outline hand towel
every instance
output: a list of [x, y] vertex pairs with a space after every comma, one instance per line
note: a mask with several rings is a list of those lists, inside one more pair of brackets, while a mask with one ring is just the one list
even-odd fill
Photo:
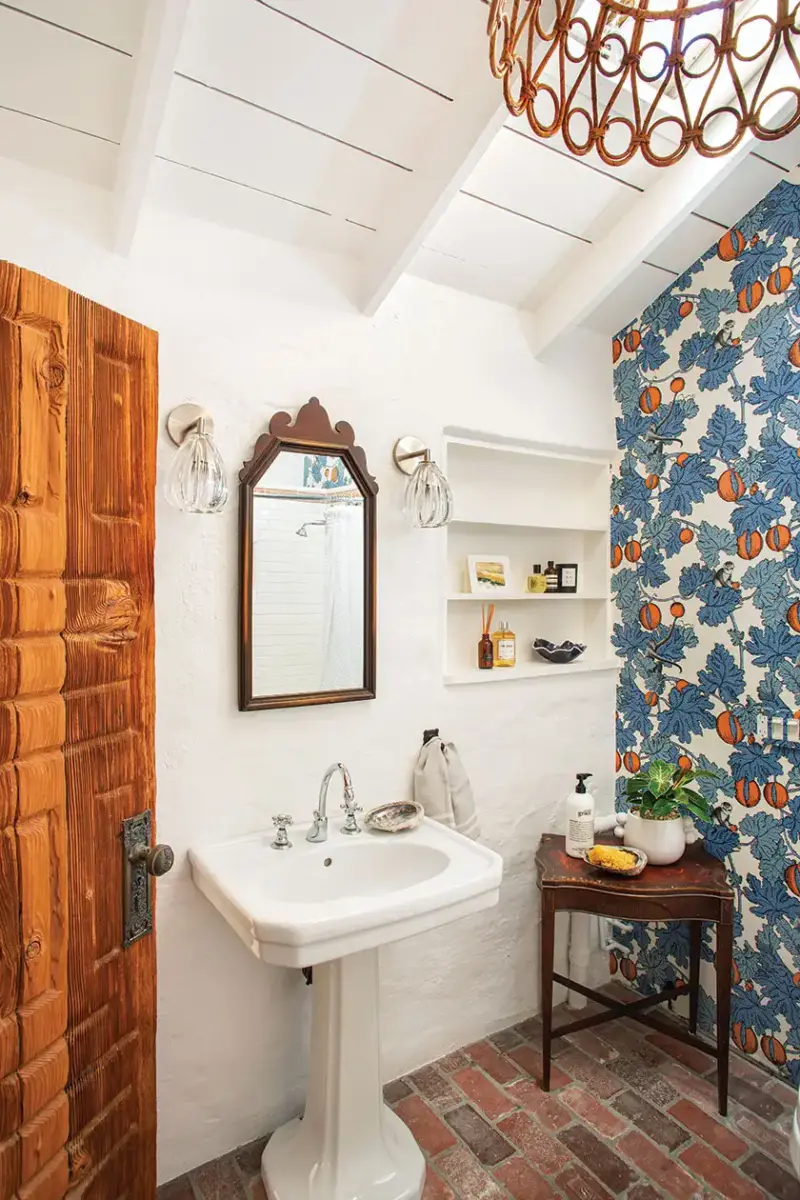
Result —
[[421, 748], [414, 770], [414, 797], [428, 816], [474, 840], [478, 839], [480, 835], [471, 785], [454, 743], [446, 743], [437, 735], [429, 739]]

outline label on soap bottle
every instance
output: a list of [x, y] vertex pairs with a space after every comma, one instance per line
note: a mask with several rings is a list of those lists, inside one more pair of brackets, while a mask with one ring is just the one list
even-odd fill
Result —
[[515, 659], [515, 640], [500, 638], [497, 644], [497, 660], [508, 661]]

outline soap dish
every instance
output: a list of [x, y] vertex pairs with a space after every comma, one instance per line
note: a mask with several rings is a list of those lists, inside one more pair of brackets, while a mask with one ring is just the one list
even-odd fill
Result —
[[550, 663], [557, 664], [568, 664], [573, 662], [585, 652], [586, 648], [585, 644], [571, 642], [567, 640], [559, 644], [555, 644], [543, 638], [536, 638], [532, 644], [532, 648], [536, 654]]
[[364, 817], [364, 825], [378, 832], [397, 833], [413, 829], [420, 823], [424, 815], [424, 811], [421, 805], [414, 801], [402, 801], [385, 804], [374, 808], [366, 813]]
[[[582, 852], [581, 856], [585, 862], [596, 870], [623, 877], [634, 877], [641, 874], [648, 862], [647, 855], [643, 851], [629, 847], [618, 847], [622, 850], [634, 856], [636, 860], [634, 864], [627, 868], [618, 868], [592, 863], [588, 856], [590, 851], [586, 850]], [[616, 850], [617, 847], [610, 847]]]

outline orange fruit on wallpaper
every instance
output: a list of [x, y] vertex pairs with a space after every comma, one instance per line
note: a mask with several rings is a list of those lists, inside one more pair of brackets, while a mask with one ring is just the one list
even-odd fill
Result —
[[762, 301], [764, 294], [764, 286], [758, 281], [743, 287], [738, 294], [738, 310], [743, 313], [748, 313], [753, 311]]
[[645, 485], [648, 490], [653, 490], [658, 487], [659, 481], [659, 476], [656, 474], [649, 474], [645, 480]]
[[718, 716], [716, 723], [716, 727], [718, 735], [727, 744], [734, 745], [741, 741], [743, 736], [743, 731], [740, 723], [737, 717], [727, 710]]
[[763, 540], [761, 534], [757, 531], [752, 531], [754, 532], [741, 534], [737, 539], [737, 554], [742, 558], [748, 560], [753, 559], [759, 555], [763, 546]]
[[626, 770], [631, 774], [635, 774], [639, 771], [641, 764], [640, 756], [634, 751], [627, 751], [623, 757], [623, 764]]
[[685, 613], [685, 607], [681, 602], [675, 601], [670, 605], [670, 612], [673, 617], [677, 619], [683, 617]]
[[680, 466], [684, 466], [687, 461], [689, 457], [688, 453], [683, 452], [678, 454], [676, 458], [676, 464]]
[[647, 387], [641, 392], [639, 400], [639, 407], [643, 413], [650, 414], [656, 411], [661, 404], [662, 397], [660, 389], [655, 384]]
[[641, 335], [639, 331], [635, 329], [633, 329], [626, 334], [623, 343], [624, 347], [627, 352], [632, 352], [636, 351], [641, 343]]
[[732, 964], [731, 979], [732, 986], [735, 986], [739, 984], [741, 980], [741, 973], [734, 959]]
[[619, 566], [623, 557], [623, 552], [621, 546], [617, 545], [613, 545], [611, 553], [611, 565], [613, 569]]
[[786, 618], [788, 623], [796, 632], [800, 632], [800, 602], [794, 602], [787, 611]]
[[616, 974], [618, 970], [618, 966], [615, 954], [613, 952], [609, 952], [609, 974], [612, 975]]
[[670, 382], [670, 389], [673, 394], [679, 394], [685, 387], [685, 380], [681, 377], [677, 377]]
[[657, 705], [659, 698], [657, 693], [653, 691], [649, 691], [645, 693], [645, 701], [648, 706], [653, 707]]
[[793, 976], [793, 982], [795, 986], [800, 987], [800, 971], [796, 971]]
[[694, 532], [690, 529], [685, 527], [680, 531], [679, 538], [680, 542], [684, 544], [690, 544], [694, 537]]
[[787, 1059], [786, 1051], [783, 1044], [779, 1040], [774, 1037], [763, 1035], [760, 1041], [762, 1052], [768, 1060], [777, 1065], [782, 1065], [786, 1063]]
[[736, 229], [731, 229], [720, 239], [717, 245], [717, 253], [719, 258], [723, 261], [732, 261], [738, 258], [746, 247], [746, 239], [740, 230]]
[[792, 282], [793, 276], [792, 270], [787, 266], [782, 266], [771, 273], [768, 279], [767, 284], [768, 291], [773, 295], [780, 294], [786, 291]]
[[791, 541], [791, 531], [787, 526], [779, 524], [770, 528], [766, 534], [766, 543], [770, 550], [777, 551], [781, 551], [785, 549]]
[[692, 766], [692, 762], [690, 758], [685, 755], [680, 755], [677, 761], [677, 765], [683, 770], [691, 770]]
[[681, 318], [687, 317], [693, 310], [694, 306], [692, 302], [688, 300], [684, 300], [679, 307], [679, 314]]
[[730, 503], [734, 503], [738, 501], [745, 492], [745, 486], [741, 477], [734, 469], [728, 469], [721, 474], [718, 480], [717, 487], [717, 492], [722, 499]]
[[675, 683], [675, 689], [681, 692], [687, 687], [689, 686], [688, 681], [682, 679], [678, 679]]
[[735, 786], [735, 796], [738, 802], [745, 807], [753, 807], [757, 805], [760, 794], [760, 790], [757, 782], [745, 780], [737, 780]]
[[745, 1053], [750, 1054], [754, 1054], [758, 1047], [758, 1041], [757, 1036], [752, 1028], [746, 1026], [741, 1022], [736, 1022], [733, 1027], [733, 1038], [734, 1042], [739, 1049]]
[[652, 630], [656, 629], [661, 622], [662, 613], [657, 604], [651, 602], [643, 605], [640, 611], [640, 622], [645, 629]]
[[634, 563], [638, 561], [641, 557], [642, 551], [641, 545], [637, 540], [632, 540], [626, 544], [624, 552], [626, 558], [629, 562]]
[[635, 965], [631, 959], [627, 958], [623, 958], [619, 964], [620, 971], [625, 979], [629, 982], [633, 982], [636, 978], [637, 973]]
[[788, 804], [789, 798], [788, 790], [783, 784], [774, 782], [768, 782], [764, 787], [763, 792], [765, 801], [773, 808], [782, 809]]
[[796, 367], [800, 367], [800, 339], [796, 339], [791, 346], [788, 353], [789, 361]]
[[615, 769], [617, 773], [621, 770], [622, 762], [621, 756], [618, 750], [615, 753]]
[[785, 880], [788, 887], [793, 894], [800, 897], [800, 869], [797, 864], [793, 864], [786, 868], [784, 875]]
[[618, 338], [614, 338], [612, 342], [612, 355], [613, 363], [616, 363], [620, 358], [622, 351], [622, 344]]

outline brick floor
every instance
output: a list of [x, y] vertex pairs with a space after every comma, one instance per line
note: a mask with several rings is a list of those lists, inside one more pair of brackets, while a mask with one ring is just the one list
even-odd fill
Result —
[[[717, 1114], [714, 1060], [624, 1020], [560, 1041], [550, 1096], [540, 1092], [538, 1078], [541, 1062], [541, 1025], [535, 1018], [469, 1046], [386, 1086], [385, 1099], [418, 1138], [430, 1165], [423, 1200], [718, 1200], [800, 1200], [800, 1185], [791, 1172], [787, 1131], [796, 1093], [749, 1061], [737, 1059], [727, 1119]], [[160, 1188], [157, 1200], [266, 1200], [258, 1171], [264, 1138]], [[569, 1019], [566, 1009], [555, 1011], [556, 1025]]]

